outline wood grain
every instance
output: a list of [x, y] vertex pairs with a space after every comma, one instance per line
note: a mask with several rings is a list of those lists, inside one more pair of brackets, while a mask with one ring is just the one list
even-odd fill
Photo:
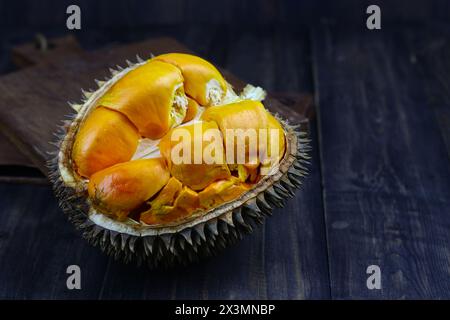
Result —
[[37, 34], [35, 37], [35, 41], [25, 43], [12, 48], [12, 59], [15, 65], [22, 68], [31, 66], [40, 65], [50, 62], [55, 62], [60, 59], [69, 59], [71, 56], [76, 58], [78, 54], [82, 52], [82, 49], [77, 40], [73, 35], [55, 38], [48, 38], [41, 34]]
[[[450, 169], [448, 156], [433, 110], [428, 102], [424, 79], [420, 74], [407, 45], [408, 33], [398, 29], [379, 32], [357, 32], [325, 24], [313, 32], [313, 53], [318, 110], [325, 216], [328, 245], [331, 291], [333, 298], [379, 298], [390, 299], [413, 298], [450, 298], [450, 235], [448, 231], [450, 227]], [[366, 268], [372, 264], [380, 265], [382, 275], [382, 290], [368, 290]]]
[[409, 32], [405, 31], [405, 43], [412, 54], [410, 58], [417, 67], [423, 79], [423, 83], [426, 93], [427, 103], [431, 106], [434, 111], [437, 122], [447, 149], [448, 155], [450, 159], [450, 30], [437, 23], [424, 29], [417, 30], [417, 32]]
[[[35, 65], [41, 65], [49, 62], [71, 57], [75, 57], [82, 51], [81, 47], [76, 39], [73, 35], [51, 39], [47, 39], [41, 35], [37, 38], [45, 42], [45, 47], [39, 46], [38, 42], [29, 42], [13, 47], [12, 52], [12, 59], [15, 65], [20, 68], [29, 67]], [[20, 152], [14, 144], [6, 137], [0, 133], [0, 181], [4, 182], [27, 183], [48, 183], [47, 179], [35, 169], [35, 166], [31, 160]]]
[[18, 151], [14, 144], [4, 137], [0, 137], [0, 151], [1, 149], [0, 165], [20, 165], [27, 166], [31, 165], [30, 161], [23, 155], [19, 152]]

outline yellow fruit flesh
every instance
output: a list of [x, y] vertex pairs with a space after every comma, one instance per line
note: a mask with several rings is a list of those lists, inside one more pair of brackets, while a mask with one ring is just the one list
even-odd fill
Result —
[[[225, 149], [230, 146], [234, 147], [234, 163], [242, 163], [237, 156], [238, 152], [239, 140], [237, 137], [227, 135], [228, 130], [232, 130], [238, 136], [242, 138], [241, 142], [245, 147], [245, 161], [245, 166], [251, 168], [256, 168], [259, 164], [258, 154], [250, 154], [250, 147], [255, 147], [256, 151], [259, 151], [258, 139], [259, 131], [267, 128], [268, 120], [268, 113], [260, 101], [246, 100], [221, 106], [216, 106], [206, 109], [201, 118], [206, 121], [215, 121], [221, 130], [225, 143]], [[243, 139], [247, 134], [248, 138]], [[251, 137], [255, 137], [252, 141]]]
[[199, 206], [199, 197], [197, 193], [187, 187], [183, 187], [174, 201], [166, 204], [156, 209], [152, 207], [148, 210], [142, 213], [140, 217], [140, 221], [148, 225], [159, 224], [170, 222], [183, 218], [190, 216]]
[[186, 113], [183, 123], [187, 122], [193, 119], [194, 119], [198, 112], [199, 108], [199, 106], [197, 102], [191, 98], [188, 97], [188, 104]]
[[99, 100], [98, 105], [119, 111], [128, 117], [133, 124], [137, 127], [141, 135], [148, 138], [155, 139], [162, 137], [170, 128], [173, 124], [174, 119], [171, 116], [172, 109], [176, 92], [178, 90], [180, 95], [184, 95], [183, 88], [183, 77], [179, 69], [171, 64], [155, 60], [147, 62], [143, 65], [131, 71], [110, 88], [106, 94]]
[[88, 185], [88, 193], [94, 204], [98, 206], [101, 210], [109, 211], [119, 217], [126, 216], [130, 211], [135, 209], [141, 205], [155, 194], [166, 185], [170, 177], [169, 172], [163, 159], [159, 158], [130, 161], [112, 166], [96, 173], [91, 178]]
[[[266, 153], [262, 162], [262, 168], [269, 170], [272, 165], [273, 167], [274, 162], [279, 162], [283, 156], [285, 151], [285, 140], [283, 128], [276, 118], [269, 113], [268, 114], [268, 123], [267, 128], [275, 132], [270, 132], [267, 143], [267, 148]], [[280, 147], [272, 149], [272, 145], [276, 143]], [[278, 135], [278, 141], [274, 140]], [[272, 133], [277, 133], [277, 135], [272, 135]], [[276, 152], [273, 154], [271, 153]]]
[[[184, 184], [194, 190], [202, 190], [211, 183], [216, 180], [227, 178], [231, 175], [228, 166], [224, 163], [225, 157], [223, 152], [218, 156], [223, 159], [222, 163], [206, 164], [202, 156], [200, 159], [201, 163], [195, 164], [194, 161], [195, 153], [202, 155], [205, 149], [211, 142], [204, 139], [204, 132], [210, 129], [217, 130], [217, 125], [213, 122], [199, 122], [197, 123], [175, 128], [169, 131], [167, 135], [162, 138], [159, 145], [161, 154], [166, 160], [172, 176], [174, 176]], [[174, 139], [177, 135], [183, 133], [192, 138], [187, 143], [191, 150], [190, 159], [185, 163], [175, 164], [172, 157], [173, 148], [178, 145], [178, 147], [183, 140]], [[200, 145], [201, 142], [203, 148], [195, 148], [196, 145]], [[223, 146], [223, 140], [217, 142]], [[180, 152], [175, 154], [178, 155], [185, 155]]]
[[137, 147], [139, 135], [136, 129], [130, 121], [123, 115], [115, 111], [102, 108], [96, 108], [89, 116], [80, 128], [72, 148], [72, 158], [75, 169], [79, 175], [89, 178], [93, 173], [109, 167], [118, 163], [129, 161], [134, 153]]
[[174, 205], [175, 207], [183, 209], [189, 212], [191, 212], [198, 208], [199, 208], [199, 200], [198, 193], [194, 191], [187, 187], [183, 187], [182, 191], [180, 192], [178, 196], [175, 200]]
[[185, 80], [184, 85], [186, 94], [198, 102], [200, 105], [207, 106], [212, 104], [211, 98], [208, 95], [208, 83], [215, 81], [222, 91], [221, 96], [225, 95], [227, 88], [226, 81], [217, 69], [209, 62], [199, 57], [187, 54], [175, 53], [171, 53], [158, 56], [153, 59], [163, 61], [177, 66], [181, 71]]
[[249, 189], [249, 186], [239, 181], [239, 179], [234, 177], [230, 177], [229, 179], [217, 181], [211, 184], [199, 193], [200, 206], [205, 209], [211, 208], [234, 199], [238, 197], [242, 194]]
[[161, 191], [156, 198], [149, 203], [153, 212], [157, 215], [159, 209], [165, 206], [170, 205], [174, 202], [175, 198], [182, 189], [182, 185], [180, 181], [173, 177], [171, 177], [168, 182]]

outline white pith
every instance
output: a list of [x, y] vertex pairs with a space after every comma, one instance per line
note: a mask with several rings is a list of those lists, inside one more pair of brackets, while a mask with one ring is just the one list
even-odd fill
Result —
[[267, 94], [265, 90], [262, 88], [258, 86], [254, 86], [250, 84], [247, 84], [244, 88], [239, 96], [240, 100], [247, 100], [262, 101], [266, 98]]
[[179, 90], [184, 86], [181, 82], [176, 88], [175, 86], [175, 90], [172, 108], [170, 114], [170, 116], [173, 121], [172, 127], [173, 127], [177, 126], [182, 123], [183, 120], [186, 115], [188, 104], [188, 100], [185, 94], [184, 94], [183, 90]]
[[227, 81], [227, 90], [223, 99], [221, 102], [222, 105], [233, 103], [239, 101], [239, 95], [236, 94], [232, 86]]
[[221, 104], [223, 95], [224, 95], [223, 89], [221, 88], [220, 84], [217, 80], [213, 79], [209, 81], [208, 81], [206, 85], [206, 91], [207, 101], [209, 101], [209, 104], [213, 106]]
[[263, 101], [266, 97], [267, 93], [264, 89], [258, 86], [254, 86], [250, 84], [247, 84], [239, 95], [235, 93], [231, 85], [227, 82], [227, 91], [225, 95], [220, 104], [224, 105], [227, 104], [234, 103], [245, 100]]
[[138, 143], [138, 146], [131, 160], [144, 159], [158, 158], [161, 157], [161, 156], [158, 145], [159, 145], [160, 139], [156, 140], [154, 140], [146, 138], [141, 138]]

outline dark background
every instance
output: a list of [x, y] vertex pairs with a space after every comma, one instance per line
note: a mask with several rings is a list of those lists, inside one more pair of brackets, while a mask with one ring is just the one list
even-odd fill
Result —
[[[384, 29], [402, 25], [414, 26], [433, 25], [444, 28], [450, 19], [450, 2], [443, 0], [426, 1], [414, 0], [370, 1], [329, 0], [315, 1], [301, 0], [297, 1], [255, 0], [229, 1], [181, 0], [137, 1], [96, 1], [88, 0], [82, 1], [50, 0], [42, 1], [23, 0], [19, 1], [0, 1], [0, 21], [2, 41], [2, 55], [8, 55], [8, 50], [12, 46], [31, 39], [38, 31], [50, 37], [68, 33], [66, 26], [66, 8], [73, 3], [79, 5], [82, 12], [82, 30], [73, 31], [85, 48], [92, 49], [112, 43], [138, 41], [152, 36], [163, 35], [171, 35], [181, 38], [190, 37], [187, 35], [197, 29], [213, 34], [214, 41], [223, 56], [229, 48], [228, 44], [247, 32], [264, 37], [283, 34], [307, 37], [313, 27], [325, 23], [338, 24], [354, 30], [362, 31], [367, 17], [366, 8], [373, 3], [382, 7], [382, 21]], [[8, 59], [2, 59], [2, 69], [9, 70]], [[206, 54], [207, 48], [200, 47]]]
[[[297, 299], [362, 298], [450, 298], [450, 1], [164, 1], [0, 1], [0, 73], [16, 72], [10, 53], [14, 46], [32, 40], [38, 32], [50, 37], [73, 33], [86, 50], [142, 40], [157, 36], [171, 36], [214, 63], [228, 69], [247, 82], [262, 86], [269, 91], [311, 93], [315, 96], [316, 112], [310, 127], [313, 149], [310, 173], [298, 195], [250, 236], [217, 256], [194, 265], [167, 271], [151, 271], [115, 262], [87, 244], [64, 218], [48, 185], [33, 185], [0, 183], [0, 298], [16, 299], [69, 298], [189, 298]], [[82, 269], [82, 291], [66, 290], [66, 266], [77, 263]], [[71, 3], [81, 6], [82, 30], [69, 32], [66, 28], [66, 9]], [[382, 30], [369, 31], [366, 27], [366, 9], [371, 3], [381, 6]], [[380, 265], [382, 273], [382, 290], [368, 290], [366, 268], [372, 264]]]

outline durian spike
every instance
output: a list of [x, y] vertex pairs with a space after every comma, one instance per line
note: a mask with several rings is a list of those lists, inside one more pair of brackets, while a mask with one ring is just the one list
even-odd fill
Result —
[[105, 82], [105, 81], [100, 80], [96, 79], [94, 80], [95, 82], [99, 88], [103, 86]]
[[137, 54], [136, 53], [136, 58], [138, 63], [142, 63], [145, 61]]
[[82, 94], [86, 99], [89, 99], [90, 97], [93, 93], [93, 92], [82, 89], [81, 88]]
[[69, 101], [68, 103], [72, 109], [76, 111], [78, 113], [81, 109], [82, 105], [80, 104], [79, 104], [72, 102]]
[[119, 71], [112, 68], [109, 68], [109, 70], [112, 76], [114, 76], [119, 73]]

